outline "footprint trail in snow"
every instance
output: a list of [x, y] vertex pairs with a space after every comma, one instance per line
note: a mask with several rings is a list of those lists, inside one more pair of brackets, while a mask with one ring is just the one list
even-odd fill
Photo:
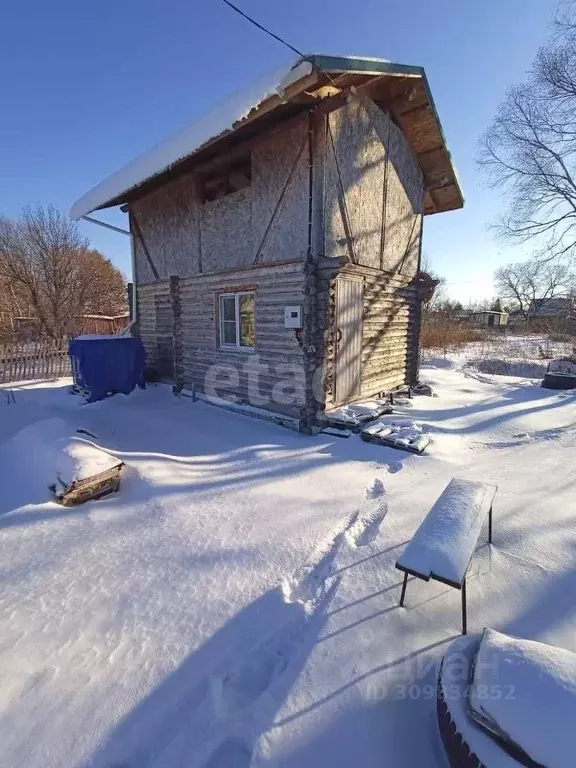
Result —
[[289, 603], [298, 603], [305, 604], [310, 603], [322, 596], [327, 581], [334, 572], [334, 563], [344, 540], [345, 533], [354, 522], [357, 516], [356, 512], [349, 516], [325, 539], [315, 548], [308, 563], [298, 568], [290, 577], [285, 579], [282, 584], [282, 589], [285, 601]]
[[335, 570], [335, 561], [344, 542], [354, 548], [365, 546], [376, 540], [382, 522], [388, 511], [384, 484], [378, 477], [365, 490], [365, 503], [363, 509], [353, 512], [317, 546], [310, 557], [309, 562], [300, 567], [281, 584], [285, 602], [290, 603], [311, 604], [321, 596]]
[[290, 687], [290, 680], [298, 674], [307, 655], [306, 647], [317, 634], [319, 625], [325, 616], [325, 609], [338, 585], [337, 577], [329, 589], [325, 590], [314, 604], [307, 606], [308, 610], [301, 606], [293, 606], [290, 611], [295, 610], [298, 614], [225, 674], [213, 676], [210, 682], [212, 710], [217, 720], [226, 727], [228, 734], [213, 750], [207, 762], [203, 763], [202, 768], [247, 768], [252, 758], [252, 748], [229, 734], [241, 722], [243, 733], [261, 734], [266, 730], [285, 695], [281, 687]]
[[[297, 569], [281, 586], [284, 601], [289, 604], [301, 604], [302, 612], [255, 649], [234, 667], [223, 674], [211, 676], [210, 695], [214, 717], [221, 723], [247, 717], [258, 720], [266, 715], [262, 697], [265, 692], [273, 701], [275, 684], [280, 684], [290, 665], [296, 663], [308, 636], [309, 625], [323, 614], [323, 609], [338, 585], [338, 578], [335, 574], [338, 554], [345, 543], [354, 548], [368, 545], [376, 539], [382, 522], [388, 510], [384, 485], [380, 479], [376, 478], [365, 490], [365, 500], [362, 510], [356, 511], [343, 520], [313, 551], [307, 563]], [[217, 745], [203, 768], [248, 768], [253, 751], [243, 742], [229, 736]]]
[[231, 670], [222, 676], [214, 677], [211, 682], [211, 689], [214, 712], [219, 720], [226, 720], [245, 710], [262, 695], [279, 676], [285, 671], [296, 648], [302, 642], [308, 618], [304, 613], [287, 626], [283, 627]]
[[356, 518], [347, 530], [345, 536], [349, 545], [354, 548], [366, 546], [372, 543], [378, 535], [382, 523], [388, 511], [388, 506], [385, 497], [385, 490], [383, 482], [377, 478], [365, 490], [366, 503], [363, 510], [357, 513]]
[[249, 768], [252, 758], [252, 751], [248, 746], [238, 739], [230, 738], [220, 744], [212, 754], [207, 763], [204, 764], [204, 768]]

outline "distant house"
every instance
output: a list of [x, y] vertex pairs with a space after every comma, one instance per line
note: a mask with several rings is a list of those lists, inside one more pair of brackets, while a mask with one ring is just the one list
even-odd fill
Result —
[[[306, 57], [259, 83], [106, 179], [73, 205], [71, 213], [76, 220], [96, 210], [121, 205], [128, 211], [133, 247], [137, 331], [159, 376], [202, 397], [213, 395], [237, 403], [248, 403], [294, 418], [304, 430], [312, 426], [318, 412], [389, 391], [417, 379], [421, 299], [431, 291], [420, 271], [423, 217], [463, 207], [463, 199], [423, 68], [370, 59], [315, 55]], [[259, 363], [257, 397], [250, 376]]]
[[501, 311], [486, 310], [484, 311], [471, 312], [468, 317], [468, 322], [475, 327], [484, 328], [503, 328], [508, 325], [509, 313]]
[[528, 313], [528, 317], [568, 318], [576, 315], [576, 297], [572, 296], [558, 296], [545, 299], [536, 299], [530, 302]]

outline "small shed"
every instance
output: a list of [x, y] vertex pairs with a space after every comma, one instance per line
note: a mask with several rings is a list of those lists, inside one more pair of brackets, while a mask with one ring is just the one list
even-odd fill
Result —
[[469, 321], [471, 325], [481, 328], [504, 328], [508, 325], [509, 313], [502, 311], [485, 310], [487, 311], [472, 312], [469, 316]]
[[421, 304], [430, 288], [420, 272], [423, 218], [463, 207], [463, 198], [423, 68], [370, 58], [315, 55], [304, 57], [270, 75], [101, 182], [73, 205], [71, 213], [76, 220], [97, 210], [117, 206], [128, 212], [132, 239], [136, 310], [135, 325], [156, 376], [205, 398], [254, 406], [294, 419], [303, 431], [312, 427], [319, 413], [417, 381]]

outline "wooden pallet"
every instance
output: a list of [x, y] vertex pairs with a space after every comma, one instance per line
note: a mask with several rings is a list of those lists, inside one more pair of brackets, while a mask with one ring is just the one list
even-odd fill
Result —
[[338, 430], [345, 430], [354, 433], [358, 433], [369, 423], [374, 421], [384, 415], [388, 415], [393, 413], [393, 407], [389, 405], [382, 405], [382, 407], [369, 413], [365, 413], [357, 416], [353, 420], [349, 418], [338, 418], [337, 413], [323, 413], [319, 421], [323, 428], [330, 428]]
[[397, 437], [394, 437], [395, 428], [377, 424], [364, 429], [360, 432], [362, 441], [373, 443], [400, 450], [406, 451], [420, 455], [430, 442], [430, 438], [423, 433], [413, 440], [400, 442]]

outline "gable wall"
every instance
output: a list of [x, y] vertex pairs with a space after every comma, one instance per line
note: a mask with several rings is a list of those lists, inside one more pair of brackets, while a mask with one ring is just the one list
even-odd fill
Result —
[[423, 216], [424, 184], [420, 169], [405, 137], [387, 113], [366, 97], [357, 97], [328, 116], [325, 162], [324, 223], [324, 256], [318, 266], [318, 289], [316, 319], [316, 365], [322, 369], [324, 408], [335, 406], [335, 381], [338, 346], [336, 340], [335, 313], [336, 279], [350, 275], [362, 278], [364, 285], [361, 392], [358, 399], [364, 399], [414, 381], [417, 377], [420, 317], [420, 304], [416, 283], [420, 254]]
[[[185, 277], [237, 268], [250, 268], [258, 254], [258, 262], [291, 260], [305, 257], [308, 244], [308, 156], [307, 151], [308, 119], [306, 114], [288, 124], [269, 132], [253, 144], [251, 154], [252, 178], [250, 186], [211, 202], [201, 203], [197, 177], [193, 173], [180, 177], [134, 203], [130, 208], [137, 227], [133, 224], [136, 271], [136, 282], [141, 285], [156, 281], [142, 245], [143, 239], [161, 281], [173, 275]], [[291, 175], [289, 189], [283, 193]], [[281, 208], [274, 214], [280, 200]]]
[[358, 97], [328, 115], [328, 138], [326, 154], [325, 233], [325, 256], [353, 261], [361, 265], [413, 277], [418, 267], [419, 238], [424, 196], [424, 182], [415, 158], [404, 135], [388, 114], [368, 98]]

